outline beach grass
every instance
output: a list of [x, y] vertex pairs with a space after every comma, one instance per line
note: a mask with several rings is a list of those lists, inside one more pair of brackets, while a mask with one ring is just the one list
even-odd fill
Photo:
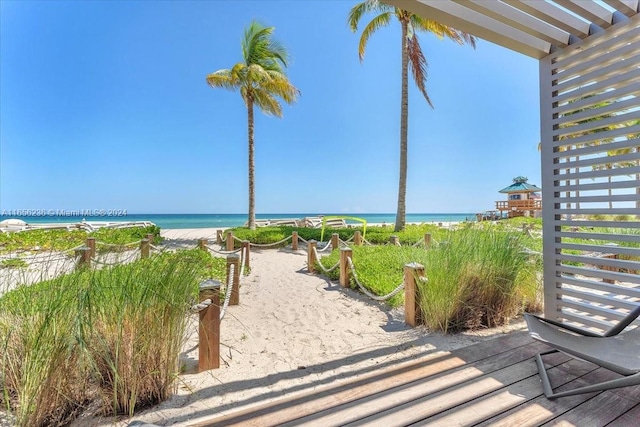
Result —
[[[456, 230], [448, 230], [440, 242], [434, 243], [429, 249], [407, 246], [353, 246], [353, 260], [360, 283], [376, 295], [386, 295], [395, 289], [403, 280], [403, 268], [406, 263], [416, 262], [423, 265], [428, 282], [420, 284], [420, 304], [424, 321], [430, 329], [451, 332], [503, 325], [524, 310], [537, 311], [541, 310], [541, 284], [538, 277], [542, 267], [541, 258], [523, 253], [523, 244], [530, 238], [519, 231], [506, 231], [489, 227], [466, 226]], [[333, 252], [319, 260], [326, 269], [338, 262], [339, 250]], [[403, 303], [402, 292], [387, 302], [394, 307]], [[328, 274], [334, 280], [338, 278], [338, 269]], [[353, 276], [350, 284], [355, 287]]]
[[18, 426], [65, 425], [85, 409], [88, 402], [98, 402], [104, 414], [133, 414], [134, 410], [158, 403], [170, 396], [175, 388], [175, 380], [179, 372], [178, 357], [184, 338], [190, 307], [196, 299], [199, 281], [211, 277], [223, 280], [225, 273], [225, 259], [211, 257], [206, 251], [194, 250], [166, 253], [124, 265], [93, 270], [87, 268], [30, 286], [22, 286], [0, 297], [0, 384], [2, 404], [15, 415]]

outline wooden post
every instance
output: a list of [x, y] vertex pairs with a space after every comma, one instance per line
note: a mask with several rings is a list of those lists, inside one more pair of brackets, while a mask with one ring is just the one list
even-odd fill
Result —
[[242, 253], [244, 254], [244, 262], [246, 267], [250, 269], [250, 241], [245, 239], [242, 243], [242, 247], [243, 249]]
[[140, 244], [141, 258], [149, 258], [150, 252], [150, 243], [149, 239], [145, 238], [146, 239], [142, 239]]
[[390, 237], [390, 244], [395, 246], [399, 246], [400, 245], [399, 238], [398, 236], [393, 235], [391, 236]]
[[333, 251], [339, 248], [339, 234], [337, 233], [333, 233], [331, 237], [331, 250]]
[[209, 239], [198, 239], [198, 248], [202, 250], [207, 250], [208, 240]]
[[352, 248], [342, 248], [340, 254], [340, 270], [339, 281], [341, 286], [346, 288], [350, 285], [349, 281], [351, 270], [347, 259], [352, 257]]
[[88, 237], [86, 240], [86, 245], [89, 249], [90, 247], [90, 257], [95, 257], [96, 253], [96, 239], [93, 237]]
[[355, 231], [354, 236], [354, 245], [359, 246], [363, 245], [362, 244], [362, 236], [360, 231]]
[[155, 235], [152, 233], [150, 233], [146, 235], [146, 237], [149, 241], [152, 245], [155, 239]]
[[426, 233], [424, 237], [424, 245], [427, 249], [431, 247], [432, 240], [432, 236], [430, 233]]
[[231, 265], [234, 265], [234, 272], [233, 276], [231, 280], [231, 289], [226, 292], [231, 291], [231, 297], [230, 295], [229, 305], [239, 305], [239, 284], [240, 264], [240, 256], [237, 254], [229, 254], [227, 257], [227, 264], [226, 271], [227, 283], [229, 283], [229, 279], [230, 269]]
[[77, 266], [78, 269], [84, 267], [90, 267], [91, 263], [91, 249], [88, 247], [83, 247], [75, 250], [75, 258], [80, 257]]
[[298, 250], [298, 235], [297, 231], [293, 231], [292, 234], [292, 250]]
[[199, 301], [202, 302], [209, 299], [213, 302], [206, 309], [199, 311], [199, 355], [198, 366], [199, 372], [207, 370], [219, 368], [220, 364], [220, 282], [212, 280], [208, 280], [200, 284], [199, 293]]
[[307, 263], [308, 267], [308, 271], [312, 273], [315, 271], [315, 261], [316, 263], [315, 250], [313, 249], [317, 249], [317, 241], [315, 240], [309, 240], [308, 243], [308, 258]]
[[233, 233], [230, 231], [227, 232], [226, 249], [228, 251], [233, 251], [234, 249], [234, 242]]
[[222, 239], [223, 231], [219, 229], [216, 232], [216, 243], [218, 244], [222, 244]]
[[416, 277], [422, 277], [424, 274], [424, 267], [420, 264], [415, 263], [405, 264], [404, 270], [405, 312], [405, 323], [414, 327], [422, 322], [421, 310], [419, 304], [420, 301], [418, 284], [416, 282]]

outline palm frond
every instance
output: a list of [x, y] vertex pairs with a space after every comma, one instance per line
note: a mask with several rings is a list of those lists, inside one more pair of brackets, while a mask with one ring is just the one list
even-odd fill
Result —
[[280, 117], [283, 113], [277, 97], [288, 103], [294, 103], [300, 92], [288, 79], [284, 71], [289, 59], [288, 53], [282, 44], [273, 37], [274, 27], [267, 27], [254, 20], [245, 30], [241, 45], [243, 58], [243, 62], [238, 63], [230, 70], [221, 70], [207, 76], [207, 81], [211, 87], [221, 87], [231, 90], [239, 89], [241, 95], [246, 105], [255, 104], [267, 114]]
[[433, 108], [433, 105], [428, 94], [426, 89], [427, 71], [428, 64], [420, 45], [417, 35], [414, 33], [412, 37], [407, 39], [407, 47], [409, 63], [409, 67], [412, 73], [416, 85], [423, 95], [430, 106]]
[[300, 94], [300, 91], [288, 80], [287, 76], [281, 73], [273, 72], [269, 72], [270, 80], [265, 84], [264, 88], [270, 93], [280, 98], [288, 104], [292, 104], [296, 102], [297, 98]]
[[349, 27], [353, 32], [357, 31], [359, 23], [361, 19], [366, 13], [373, 12], [389, 12], [394, 10], [394, 7], [381, 2], [377, 0], [368, 0], [363, 2], [356, 4], [350, 11], [347, 18], [347, 23]]
[[386, 26], [390, 23], [391, 19], [391, 12], [384, 12], [371, 20], [363, 30], [360, 40], [359, 45], [359, 58], [361, 62], [364, 58], [367, 41], [371, 36], [374, 33], [380, 28]]
[[208, 75], [207, 74], [206, 81], [208, 85], [214, 88], [221, 88], [229, 90], [233, 90], [237, 89], [238, 85], [238, 81], [232, 76], [232, 70], [226, 69], [222, 69]]
[[282, 108], [280, 104], [275, 97], [266, 91], [261, 90], [257, 90], [253, 92], [253, 100], [256, 105], [266, 114], [271, 116], [282, 117]]

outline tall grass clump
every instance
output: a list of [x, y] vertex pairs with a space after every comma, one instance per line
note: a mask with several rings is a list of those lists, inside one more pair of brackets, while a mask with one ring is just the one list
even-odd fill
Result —
[[449, 233], [448, 241], [429, 250], [425, 262], [425, 273], [429, 281], [420, 285], [420, 302], [425, 322], [429, 328], [453, 332], [461, 330], [504, 325], [511, 318], [524, 309], [536, 311], [540, 309], [539, 288], [536, 273], [539, 269], [539, 265], [522, 251], [522, 233], [506, 232], [490, 229], [474, 229], [469, 227]]
[[98, 270], [85, 269], [44, 282], [18, 288], [0, 297], [0, 402], [15, 415], [18, 426], [34, 427], [67, 424], [86, 408], [88, 402], [98, 401], [105, 414], [133, 414], [134, 410], [158, 403], [167, 398], [175, 389], [175, 379], [179, 373], [178, 358], [185, 338], [189, 307], [196, 299], [199, 282], [208, 277], [223, 278], [225, 260], [212, 258], [206, 251], [192, 250], [164, 254], [132, 263]]
[[82, 336], [82, 343], [89, 354], [100, 385], [99, 389], [109, 413], [133, 415], [134, 410], [161, 402], [172, 394], [174, 381], [179, 372], [178, 357], [185, 335], [189, 303], [193, 298], [199, 278], [197, 269], [187, 260], [171, 261], [161, 257], [142, 261], [134, 268], [123, 266], [95, 272], [91, 284], [80, 297], [82, 324], [87, 326]]
[[78, 285], [81, 273], [74, 276], [63, 276], [31, 288], [22, 287], [8, 294], [0, 300], [0, 344], [1, 348], [0, 373], [1, 400], [4, 407], [14, 412], [18, 426], [50, 426], [63, 425], [77, 416], [87, 401], [86, 361], [76, 345], [76, 309], [73, 297]]

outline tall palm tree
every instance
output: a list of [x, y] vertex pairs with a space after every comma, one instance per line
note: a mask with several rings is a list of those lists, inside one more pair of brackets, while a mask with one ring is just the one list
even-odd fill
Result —
[[368, 0], [354, 6], [348, 14], [348, 24], [353, 32], [357, 31], [359, 22], [364, 15], [371, 12], [377, 14], [364, 28], [360, 38], [359, 47], [359, 59], [363, 60], [367, 43], [372, 34], [382, 27], [387, 26], [395, 16], [401, 26], [401, 40], [402, 44], [401, 57], [402, 62], [401, 81], [400, 149], [400, 165], [398, 199], [395, 232], [404, 229], [406, 220], [407, 141], [408, 117], [408, 69], [411, 68], [414, 82], [429, 104], [433, 109], [433, 105], [426, 90], [427, 71], [427, 60], [419, 43], [417, 32], [422, 31], [434, 34], [441, 39], [446, 37], [462, 45], [467, 43], [475, 48], [475, 38], [468, 34], [402, 9], [385, 4], [377, 0]]
[[272, 35], [275, 28], [264, 26], [254, 20], [245, 30], [241, 45], [243, 60], [235, 65], [230, 69], [222, 69], [210, 74], [206, 78], [207, 83], [214, 88], [221, 88], [233, 91], [239, 90], [247, 108], [248, 118], [248, 154], [249, 200], [248, 225], [249, 229], [255, 229], [255, 176], [254, 147], [254, 105], [258, 106], [265, 114], [282, 118], [282, 108], [278, 98], [289, 104], [294, 103], [300, 93], [298, 89], [291, 84], [284, 71], [288, 64], [288, 52]]

